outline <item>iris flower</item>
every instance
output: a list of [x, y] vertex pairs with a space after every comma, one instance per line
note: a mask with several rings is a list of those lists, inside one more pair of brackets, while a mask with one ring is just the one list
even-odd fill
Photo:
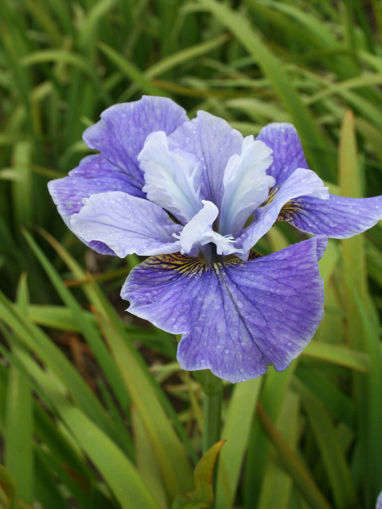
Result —
[[[233, 382], [240, 382], [262, 375], [272, 363], [277, 371], [285, 369], [310, 341], [323, 316], [324, 292], [317, 262], [325, 249], [327, 237], [346, 238], [372, 227], [382, 216], [382, 197], [355, 199], [331, 196], [319, 177], [309, 169], [295, 128], [290, 124], [273, 123], [262, 129], [258, 137], [243, 136], [222, 119], [200, 110], [195, 118], [189, 121], [183, 109], [167, 98], [145, 96], [139, 101], [114, 105], [102, 113], [100, 121], [86, 130], [83, 137], [87, 146], [100, 152], [84, 158], [68, 177], [49, 182], [49, 190], [64, 221], [79, 239], [98, 252], [123, 258], [132, 253], [149, 257], [131, 272], [122, 289], [121, 297], [131, 303], [128, 311], [171, 333], [183, 335], [176, 354], [181, 367], [187, 370], [209, 369], [220, 378]], [[251, 250], [278, 220], [287, 221], [300, 230], [316, 236], [266, 256], [258, 256]]]

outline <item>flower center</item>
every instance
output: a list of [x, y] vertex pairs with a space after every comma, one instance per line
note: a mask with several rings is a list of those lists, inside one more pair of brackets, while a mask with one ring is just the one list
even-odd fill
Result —
[[145, 180], [144, 190], [149, 200], [162, 207], [184, 226], [181, 232], [175, 236], [179, 243], [180, 253], [196, 257], [201, 250], [210, 260], [214, 251], [217, 256], [228, 256], [234, 254], [241, 254], [242, 250], [235, 245], [236, 239], [242, 231], [248, 218], [267, 199], [269, 190], [275, 183], [274, 178], [266, 173], [273, 161], [271, 149], [261, 141], [255, 141], [252, 135], [242, 139], [241, 152], [231, 156], [221, 174], [223, 191], [222, 196], [215, 196], [213, 200], [220, 204], [219, 209], [213, 201], [203, 199], [205, 181], [201, 172], [204, 167], [195, 155], [179, 149], [173, 149], [166, 135], [162, 130], [149, 135], [138, 158]]
[[238, 251], [234, 244], [235, 239], [230, 235], [223, 235], [213, 230], [213, 225], [219, 214], [219, 210], [215, 204], [209, 201], [202, 200], [203, 208], [186, 224], [180, 234], [175, 238], [178, 238], [181, 246], [181, 253], [196, 257], [201, 247], [214, 243], [217, 255], [222, 255], [224, 256], [232, 254]]

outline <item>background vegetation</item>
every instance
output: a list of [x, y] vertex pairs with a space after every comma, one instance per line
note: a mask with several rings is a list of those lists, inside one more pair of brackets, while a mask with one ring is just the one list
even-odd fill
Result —
[[[125, 276], [139, 260], [132, 256], [122, 261], [92, 254], [66, 230], [47, 192], [46, 181], [66, 174], [87, 152], [80, 135], [110, 104], [139, 98], [142, 94], [169, 95], [193, 114], [200, 108], [223, 117], [244, 134], [256, 134], [264, 123], [289, 120], [297, 126], [311, 167], [339, 194], [362, 196], [382, 194], [382, 6], [379, 0], [241, 0], [230, 2], [205, 0], [1, 0], [0, 5], [0, 324], [2, 362], [0, 366], [0, 427], [3, 444], [0, 499], [2, 506], [23, 508], [36, 501], [45, 509], [208, 507], [211, 502], [211, 472], [217, 449], [198, 467], [195, 492], [186, 500], [178, 495], [195, 490], [191, 471], [201, 454], [203, 425], [200, 383], [177, 367], [175, 338], [125, 314], [118, 293]], [[363, 236], [341, 242], [332, 241], [320, 265], [326, 288], [326, 315], [317, 335], [301, 357], [286, 371], [225, 388], [223, 446], [216, 471], [215, 507], [253, 509], [372, 508], [382, 485], [382, 367], [381, 336], [382, 230], [380, 224]], [[264, 252], [281, 248], [298, 238], [290, 229], [278, 227], [261, 244]]]

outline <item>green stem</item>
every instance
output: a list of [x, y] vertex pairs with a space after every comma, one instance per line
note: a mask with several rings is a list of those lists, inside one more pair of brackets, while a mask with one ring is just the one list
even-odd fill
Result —
[[221, 413], [223, 389], [223, 385], [222, 380], [213, 375], [210, 370], [202, 370], [200, 371], [193, 372], [193, 376], [198, 380], [201, 385], [203, 392], [203, 412], [204, 416], [203, 439], [203, 454], [211, 447], [220, 440], [221, 417]]
[[204, 394], [204, 399], [203, 403], [204, 415], [203, 446], [203, 453], [204, 453], [217, 442], [220, 440], [221, 416], [222, 398], [223, 390], [222, 381], [209, 372], [205, 372], [203, 377], [202, 386]]
[[220, 437], [221, 414], [222, 398], [222, 390], [221, 390], [212, 394], [204, 394], [204, 422], [203, 445], [203, 453], [204, 453], [217, 442], [219, 441]]
[[[222, 399], [223, 393], [223, 385], [221, 380], [216, 377], [208, 370], [200, 373], [199, 379], [203, 389], [204, 397], [203, 402], [204, 418], [203, 441], [203, 456], [216, 443], [220, 440], [221, 420]], [[216, 469], [215, 469], [212, 481], [213, 489], [215, 494], [216, 482]], [[211, 509], [216, 505], [212, 504]]]

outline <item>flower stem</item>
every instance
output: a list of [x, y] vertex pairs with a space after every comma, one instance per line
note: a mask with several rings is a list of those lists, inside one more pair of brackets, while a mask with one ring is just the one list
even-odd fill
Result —
[[204, 413], [203, 447], [203, 454], [220, 439], [221, 414], [223, 387], [221, 380], [213, 375], [208, 369], [194, 374], [201, 383], [204, 395], [203, 405]]
[[220, 437], [221, 414], [222, 398], [222, 386], [218, 391], [211, 393], [204, 393], [204, 401], [203, 405], [204, 411], [204, 421], [203, 444], [203, 454], [207, 452], [215, 443], [219, 441]]

